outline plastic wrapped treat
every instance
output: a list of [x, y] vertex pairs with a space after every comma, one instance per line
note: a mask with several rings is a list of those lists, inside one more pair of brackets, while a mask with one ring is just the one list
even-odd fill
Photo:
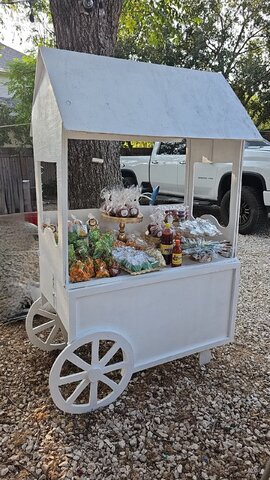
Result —
[[232, 248], [230, 243], [225, 240], [221, 241], [213, 240], [207, 240], [200, 238], [196, 239], [188, 238], [183, 238], [182, 248], [185, 255], [189, 255], [192, 259], [197, 261], [201, 263], [206, 263], [210, 262], [214, 258], [218, 258], [218, 254], [219, 255], [229, 258], [232, 254]]
[[88, 237], [89, 251], [90, 256], [92, 256], [94, 253], [96, 244], [99, 240], [101, 236], [101, 233], [99, 229], [90, 229], [88, 233]]
[[107, 259], [111, 258], [112, 254], [112, 250], [114, 241], [113, 235], [109, 234], [111, 233], [107, 233], [102, 235], [98, 241], [96, 242], [93, 254], [93, 258], [98, 259], [102, 259], [106, 261]]
[[89, 254], [88, 247], [87, 243], [82, 239], [79, 238], [75, 244], [74, 249], [75, 247], [75, 251], [77, 258], [84, 259], [86, 259], [87, 258]]
[[69, 265], [72, 265], [76, 260], [76, 256], [74, 246], [75, 245], [71, 244], [69, 245], [68, 246], [68, 255]]
[[164, 211], [163, 209], [159, 207], [155, 207], [152, 214], [150, 216], [150, 222], [147, 227], [146, 236], [149, 236], [160, 239], [161, 238], [163, 229], [165, 224], [164, 221]]
[[145, 240], [141, 235], [140, 233], [134, 233], [136, 232], [132, 233], [127, 235], [127, 239], [124, 245], [133, 247], [138, 250], [146, 250], [149, 246], [147, 242]]
[[[87, 238], [87, 227], [82, 221], [78, 219], [73, 215], [71, 215], [72, 219], [73, 229], [72, 231], [77, 233], [79, 237], [83, 238]], [[68, 224], [68, 228], [70, 228], [70, 224]]]
[[48, 228], [54, 233], [58, 232], [57, 231], [57, 225], [56, 225], [52, 223], [51, 223], [49, 218], [47, 218], [43, 224], [43, 229]]
[[67, 223], [68, 225], [68, 233], [73, 233], [73, 225], [74, 225], [72, 221], [70, 220], [69, 219]]
[[97, 278], [106, 278], [110, 277], [110, 275], [106, 264], [103, 260], [99, 259], [96, 259], [94, 262], [96, 277]]
[[132, 186], [132, 187], [126, 189], [122, 188], [105, 189], [101, 192], [101, 196], [104, 200], [102, 207], [103, 212], [110, 216], [116, 216], [121, 218], [136, 217], [139, 215], [139, 205], [140, 191], [139, 187]]
[[167, 223], [176, 224], [176, 225], [180, 222], [187, 220], [189, 215], [189, 206], [182, 204], [178, 206], [176, 207], [178, 208], [166, 208], [165, 213], [165, 222]]
[[127, 197], [126, 200], [126, 204], [129, 210], [129, 216], [132, 217], [137, 217], [139, 214], [139, 208], [140, 206], [139, 201], [141, 193], [140, 188], [137, 186], [131, 186], [130, 188], [126, 189], [125, 188]]
[[161, 250], [159, 250], [155, 248], [148, 248], [146, 252], [149, 255], [154, 258], [158, 261], [160, 267], [166, 267], [166, 263], [164, 258], [160, 251]]
[[155, 270], [159, 269], [159, 262], [153, 257], [152, 257], [145, 252], [136, 250], [132, 247], [119, 247], [114, 249], [113, 250], [113, 256], [119, 265], [125, 270], [132, 274], [137, 274]]
[[213, 237], [221, 234], [217, 227], [209, 221], [205, 219], [199, 218], [191, 220], [187, 220], [183, 222], [179, 225], [179, 231], [182, 236], [187, 237]]
[[114, 277], [118, 275], [119, 273], [120, 268], [117, 262], [112, 257], [111, 259], [107, 261], [107, 265], [108, 271], [110, 275], [110, 277]]
[[89, 280], [94, 277], [95, 273], [92, 259], [88, 258], [84, 262], [80, 260], [77, 260], [70, 268], [69, 274], [70, 276], [70, 281], [73, 283], [85, 281]]
[[97, 219], [90, 213], [88, 215], [88, 220], [86, 222], [87, 227], [88, 231], [94, 229], [98, 229], [99, 227], [99, 223]]

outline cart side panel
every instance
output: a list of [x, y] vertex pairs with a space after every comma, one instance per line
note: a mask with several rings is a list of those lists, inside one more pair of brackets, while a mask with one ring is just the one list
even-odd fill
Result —
[[59, 247], [55, 242], [54, 234], [48, 227], [44, 231], [40, 231], [39, 236], [40, 260], [39, 258], [40, 268], [40, 288], [41, 292], [49, 303], [51, 304], [58, 314], [63, 324], [67, 331], [69, 330], [68, 320], [69, 320], [68, 297], [61, 278], [61, 269], [62, 265], [61, 260], [61, 256], [59, 253]]
[[125, 337], [134, 348], [135, 370], [141, 369], [217, 345], [225, 343], [232, 340], [238, 282], [238, 264], [233, 264], [233, 267], [225, 270], [207, 271], [203, 273], [174, 279], [144, 284], [143, 280], [133, 288], [110, 291], [101, 291], [89, 296], [74, 297], [72, 302], [73, 306], [73, 323], [77, 326], [73, 333], [78, 337], [83, 337], [87, 332], [96, 331], [114, 331]]

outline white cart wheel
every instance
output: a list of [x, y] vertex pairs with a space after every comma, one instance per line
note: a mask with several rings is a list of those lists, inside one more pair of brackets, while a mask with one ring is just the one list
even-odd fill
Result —
[[96, 332], [76, 341], [66, 347], [59, 355], [55, 361], [50, 372], [49, 383], [52, 399], [59, 409], [69, 413], [86, 413], [108, 405], [116, 399], [121, 394], [128, 384], [133, 372], [133, 351], [131, 345], [121, 336], [112, 332]]
[[30, 308], [25, 323], [27, 335], [31, 343], [42, 350], [46, 351], [50, 351], [58, 349], [61, 350], [67, 345], [67, 334], [59, 317], [55, 312], [49, 303], [42, 304], [41, 298], [40, 298], [34, 302]]

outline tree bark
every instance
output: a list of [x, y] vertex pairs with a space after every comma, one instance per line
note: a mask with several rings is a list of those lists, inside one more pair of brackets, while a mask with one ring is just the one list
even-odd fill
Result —
[[[50, 0], [50, 5], [55, 33], [57, 48], [107, 56], [113, 56], [117, 36], [118, 26], [123, 0], [93, 0], [93, 6], [91, 10], [85, 10], [82, 0]], [[119, 164], [120, 142], [98, 141], [87, 141], [69, 140], [68, 155], [69, 209], [99, 207], [101, 202], [100, 193], [103, 188], [121, 184], [120, 162]], [[92, 157], [103, 159], [104, 163], [92, 163]]]

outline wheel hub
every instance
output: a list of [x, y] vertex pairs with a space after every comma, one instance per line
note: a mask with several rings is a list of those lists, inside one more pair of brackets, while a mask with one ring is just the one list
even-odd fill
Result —
[[241, 225], [245, 224], [248, 220], [251, 212], [250, 209], [250, 208], [246, 202], [242, 201], [241, 203], [240, 210], [240, 223]]
[[101, 378], [102, 372], [101, 368], [98, 366], [92, 366], [87, 373], [89, 378], [90, 382], [95, 382], [99, 380]]

